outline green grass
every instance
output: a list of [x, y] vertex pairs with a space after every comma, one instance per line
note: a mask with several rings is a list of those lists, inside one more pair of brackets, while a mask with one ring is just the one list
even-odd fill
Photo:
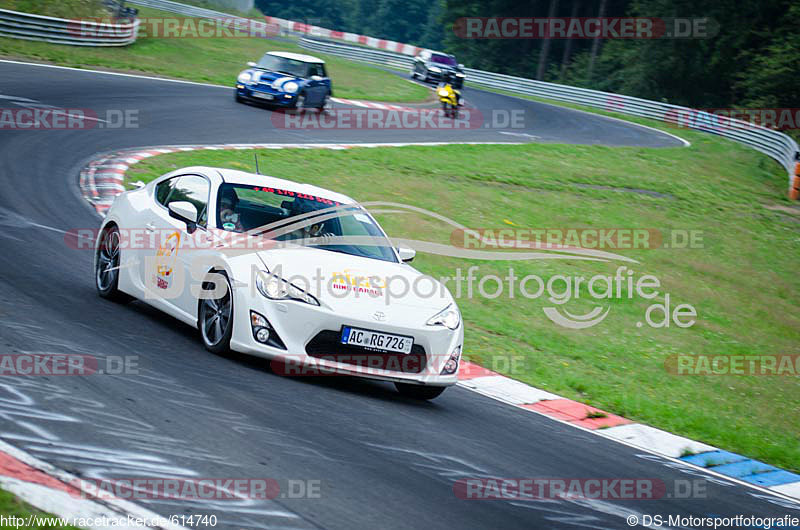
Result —
[[[656, 274], [673, 305], [690, 302], [698, 311], [698, 321], [691, 329], [635, 327], [652, 301], [616, 299], [606, 320], [589, 330], [571, 330], [554, 325], [543, 315], [544, 299], [459, 299], [466, 326], [465, 357], [531, 384], [602, 409], [800, 472], [800, 377], [695, 377], [670, 375], [663, 364], [670, 354], [746, 354], [797, 353], [800, 336], [800, 303], [795, 295], [800, 249], [800, 213], [785, 200], [786, 177], [781, 168], [765, 156], [723, 139], [688, 131], [678, 132], [692, 142], [692, 148], [645, 149], [541, 144], [356, 149], [345, 151], [311, 150], [270, 150], [259, 153], [264, 173], [316, 184], [349, 194], [360, 201], [379, 200], [402, 202], [438, 212], [470, 227], [616, 227], [703, 230], [704, 249], [660, 249], [620, 251], [641, 263], [632, 267], [638, 275]], [[252, 152], [212, 151], [161, 155], [135, 165], [129, 179], [146, 181], [180, 166], [207, 165], [252, 170]], [[450, 237], [448, 226], [419, 215], [378, 215], [390, 235], [446, 243]], [[540, 276], [613, 274], [618, 264], [547, 260], [512, 263], [517, 275], [536, 274]], [[433, 276], [452, 276], [456, 267], [480, 266], [479, 273], [506, 274], [509, 262], [482, 262], [420, 254], [414, 264]], [[588, 300], [571, 301], [568, 310], [580, 314], [592, 307]], [[629, 187], [664, 193], [665, 198], [619, 191]]]
[[0, 9], [6, 9], [55, 17], [68, 18], [99, 17], [108, 15], [108, 11], [106, 11], [101, 0], [0, 0]]
[[[38, 529], [43, 530], [59, 528], [60, 529], [78, 530], [74, 526], [43, 524], [36, 524], [35, 520], [38, 516], [40, 523], [44, 523], [46, 518], [50, 518], [54, 517], [38, 510], [30, 506], [19, 499], [14, 495], [4, 490], [0, 490], [0, 512], [6, 517], [13, 516], [25, 520], [26, 524], [18, 528]], [[9, 528], [17, 529], [17, 527], [11, 525], [1, 524], [0, 528], [4, 529]], [[27, 526], [27, 521], [30, 516], [34, 515], [33, 524]]]
[[[257, 60], [267, 51], [272, 50], [309, 53], [291, 42], [253, 38], [153, 38], [143, 37], [131, 46], [115, 48], [87, 48], [5, 38], [0, 38], [0, 57], [32, 59], [72, 67], [98, 68], [126, 72], [133, 72], [178, 79], [232, 86], [239, 72], [245, 68], [248, 61]], [[322, 54], [314, 54], [325, 60], [333, 85], [334, 95], [338, 97], [393, 102], [422, 102], [431, 96], [431, 91], [392, 74], [373, 67]], [[141, 7], [140, 17], [175, 17], [175, 15]]]

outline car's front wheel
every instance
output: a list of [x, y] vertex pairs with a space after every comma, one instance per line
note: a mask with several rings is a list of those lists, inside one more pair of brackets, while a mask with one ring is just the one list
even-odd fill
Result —
[[[225, 293], [218, 296], [209, 293], [208, 298], [199, 300], [198, 323], [202, 340], [206, 349], [216, 354], [227, 353], [230, 348], [230, 343], [233, 331], [233, 299], [230, 281], [224, 272], [217, 272], [215, 276], [224, 278], [225, 282], [223, 286]], [[203, 285], [203, 290], [212, 290], [215, 282], [207, 281]]]
[[95, 273], [96, 287], [99, 295], [104, 298], [118, 302], [129, 302], [132, 298], [118, 289], [120, 258], [120, 233], [115, 224], [105, 228], [99, 241], [99, 245], [96, 258]]
[[434, 399], [443, 393], [446, 387], [434, 386], [426, 386], [414, 384], [402, 383], [395, 383], [395, 385], [400, 394], [409, 398], [421, 400], [430, 400]]
[[304, 94], [299, 94], [296, 99], [295, 103], [294, 108], [297, 112], [302, 112], [305, 108], [305, 98]]

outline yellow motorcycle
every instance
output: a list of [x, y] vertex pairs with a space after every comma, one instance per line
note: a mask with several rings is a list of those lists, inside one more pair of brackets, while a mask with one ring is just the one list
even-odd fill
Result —
[[446, 79], [437, 87], [437, 93], [445, 116], [455, 119], [461, 106], [461, 96], [459, 91], [453, 88], [451, 80]]

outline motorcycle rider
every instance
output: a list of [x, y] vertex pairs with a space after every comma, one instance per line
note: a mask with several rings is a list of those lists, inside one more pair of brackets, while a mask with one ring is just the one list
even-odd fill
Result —
[[454, 72], [448, 71], [442, 76], [442, 80], [437, 87], [437, 93], [440, 97], [440, 100], [443, 104], [454, 101], [456, 105], [452, 112], [455, 114], [458, 108], [462, 106], [462, 99], [460, 90], [455, 89], [456, 83], [456, 76]]

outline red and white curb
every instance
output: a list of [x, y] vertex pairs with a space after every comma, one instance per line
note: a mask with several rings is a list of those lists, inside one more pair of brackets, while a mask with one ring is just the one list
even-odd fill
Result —
[[[182, 526], [170, 523], [167, 519], [137, 505], [131, 502], [119, 499], [98, 499], [90, 494], [93, 487], [72, 474], [54, 467], [7, 443], [0, 441], [0, 488], [12, 493], [29, 505], [68, 522], [87, 521], [82, 527], [93, 529], [107, 528], [111, 525], [120, 529], [140, 529], [144, 527], [174, 530], [184, 530]], [[148, 526], [138, 525], [130, 520], [148, 522]], [[42, 515], [40, 520], [47, 520], [48, 515]], [[99, 525], [105, 520], [107, 525]]]
[[543, 415], [560, 422], [648, 452], [677, 461], [683, 464], [755, 489], [794, 500], [800, 500], [800, 482], [763, 487], [727, 474], [682, 460], [688, 454], [696, 455], [715, 452], [720, 450], [704, 443], [680, 436], [609, 413], [586, 404], [574, 401], [501, 375], [473, 363], [462, 361], [459, 371], [458, 385], [504, 403]]
[[363, 108], [397, 111], [402, 112], [417, 112], [430, 110], [430, 107], [415, 107], [376, 102], [371, 101], [347, 99], [332, 97], [331, 101], [342, 104]]
[[[552, 419], [648, 452], [678, 461], [686, 465], [756, 489], [800, 501], [800, 482], [764, 487], [679, 459], [686, 456], [720, 451], [715, 447], [639, 423], [563, 397], [496, 373], [473, 363], [462, 361], [459, 371], [459, 386], [513, 406], [546, 416]], [[292, 149], [322, 149], [341, 150], [354, 148], [453, 145], [447, 142], [425, 143], [314, 144], [228, 144], [197, 146], [180, 146], [126, 150], [103, 156], [90, 163], [81, 173], [81, 189], [85, 198], [103, 215], [118, 194], [124, 191], [123, 180], [129, 167], [144, 159], [162, 154], [186, 151], [209, 150]]]

